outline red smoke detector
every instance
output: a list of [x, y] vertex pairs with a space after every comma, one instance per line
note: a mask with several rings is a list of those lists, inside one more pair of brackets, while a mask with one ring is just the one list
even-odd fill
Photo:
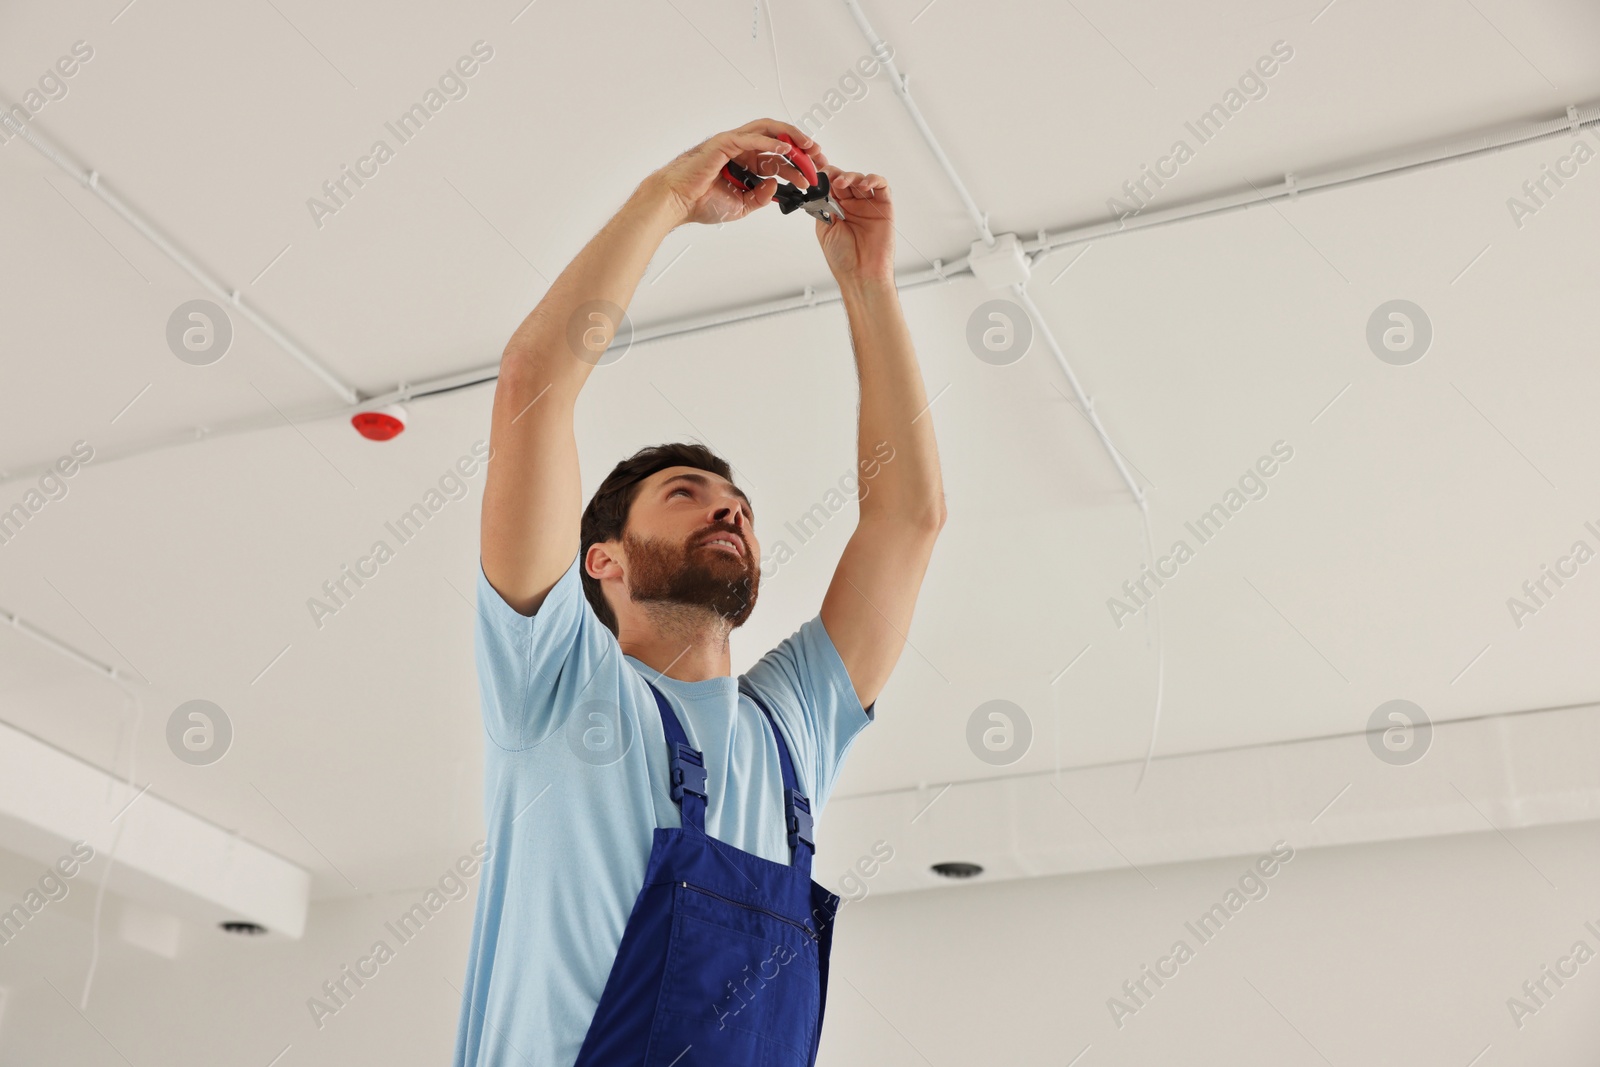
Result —
[[407, 420], [405, 409], [397, 404], [378, 409], [356, 413], [351, 419], [352, 426], [365, 438], [376, 441], [387, 441], [397, 436], [405, 429]]

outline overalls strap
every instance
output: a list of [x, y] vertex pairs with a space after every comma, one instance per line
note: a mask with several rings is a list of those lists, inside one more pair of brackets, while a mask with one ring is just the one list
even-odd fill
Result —
[[704, 835], [704, 817], [707, 800], [707, 776], [702, 753], [691, 746], [677, 716], [660, 690], [647, 680], [656, 702], [661, 718], [670, 756], [669, 779], [672, 800], [679, 806], [683, 824], [694, 828]]
[[778, 747], [784, 788], [786, 829], [793, 865], [809, 875], [812, 857], [815, 851], [810, 799], [800, 792], [789, 750], [770, 710], [750, 686], [746, 691], [766, 717]]
[[[691, 746], [675, 712], [660, 690], [647, 680], [660, 713], [670, 758], [669, 773], [672, 800], [679, 805], [683, 823], [705, 833], [704, 816], [707, 799], [707, 776], [702, 753]], [[767, 721], [778, 748], [784, 791], [785, 823], [792, 865], [809, 876], [815, 848], [810, 800], [799, 790], [789, 749], [769, 709], [751, 688], [744, 691], [757, 704]]]

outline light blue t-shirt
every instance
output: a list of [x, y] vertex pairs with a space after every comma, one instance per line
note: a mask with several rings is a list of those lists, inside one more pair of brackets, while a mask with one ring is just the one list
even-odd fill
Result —
[[669, 797], [667, 743], [647, 677], [669, 701], [707, 768], [706, 832], [713, 838], [770, 860], [789, 864], [778, 752], [765, 716], [743, 690], [753, 687], [767, 704], [788, 745], [800, 788], [819, 818], [852, 741], [874, 714], [862, 706], [819, 613], [742, 675], [687, 682], [666, 677], [622, 651], [586, 600], [576, 557], [533, 617], [519, 615], [478, 572], [475, 650], [486, 739], [485, 798], [488, 855], [482, 870], [453, 1063], [458, 1067], [566, 1067], [574, 1062], [602, 993], [643, 879], [655, 828], [681, 826], [679, 810]]

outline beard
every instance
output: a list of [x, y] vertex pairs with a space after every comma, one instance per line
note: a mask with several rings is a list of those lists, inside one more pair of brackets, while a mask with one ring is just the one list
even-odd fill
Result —
[[[629, 565], [628, 583], [630, 599], [638, 603], [665, 603], [709, 610], [724, 618], [733, 629], [747, 621], [756, 603], [760, 578], [758, 561], [746, 553], [736, 556], [695, 543], [717, 531], [701, 530], [682, 546], [675, 546], [668, 541], [640, 539], [630, 533], [624, 535], [623, 545]], [[748, 549], [748, 541], [740, 535], [728, 534]]]

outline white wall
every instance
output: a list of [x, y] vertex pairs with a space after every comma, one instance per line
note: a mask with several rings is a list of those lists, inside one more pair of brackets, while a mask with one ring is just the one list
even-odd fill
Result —
[[[1505, 1000], [1581, 938], [1600, 952], [1600, 940], [1582, 927], [1587, 918], [1600, 928], [1600, 823], [1512, 831], [1510, 842], [1494, 832], [1298, 852], [1269, 882], [1266, 897], [1248, 904], [1204, 947], [1182, 926], [1219, 899], [1247, 868], [1247, 857], [1145, 869], [1153, 887], [1134, 871], [976, 885], [948, 892], [869, 897], [843, 918], [821, 1063], [905, 1067], [921, 1064], [1065, 1065], [1089, 1045], [1078, 1066], [1167, 1064], [1294, 1065], [1466, 1065], [1490, 1044], [1479, 1065], [1589, 1065], [1600, 1050], [1600, 959], [1590, 961], [1518, 1031]], [[1195, 955], [1118, 1030], [1105, 1002], [1180, 937], [1189, 941]]]

